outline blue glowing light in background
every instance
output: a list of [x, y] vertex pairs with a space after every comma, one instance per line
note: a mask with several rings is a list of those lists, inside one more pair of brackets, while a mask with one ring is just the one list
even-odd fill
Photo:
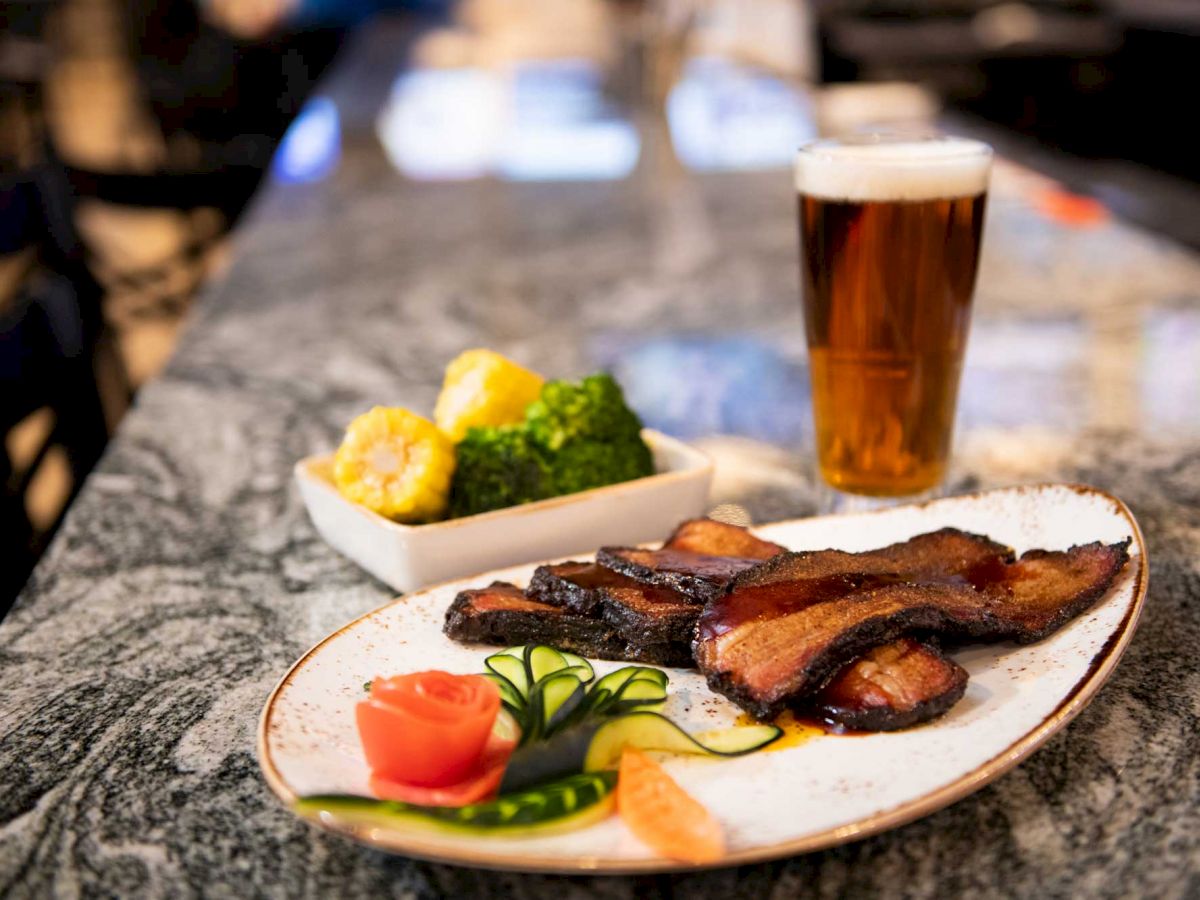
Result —
[[817, 136], [815, 113], [805, 93], [775, 77], [718, 58], [697, 58], [688, 62], [681, 79], [672, 89], [667, 101], [667, 116], [671, 136], [677, 155], [686, 166], [695, 170], [752, 170], [782, 167], [791, 165], [797, 146]]
[[341, 150], [341, 133], [339, 113], [333, 101], [327, 98], [315, 98], [307, 103], [292, 123], [283, 137], [272, 163], [272, 176], [279, 181], [289, 183], [302, 183], [320, 181], [332, 173], [337, 167]]
[[525, 62], [504, 73], [471, 68], [406, 72], [398, 79], [377, 123], [377, 133], [391, 163], [408, 178], [435, 181], [460, 180], [492, 176], [514, 181], [611, 180], [626, 177], [636, 166], [640, 151], [640, 139], [631, 122], [616, 113], [602, 95], [600, 70], [586, 60], [559, 60], [550, 62]]
[[581, 60], [561, 60], [520, 65], [513, 81], [512, 110], [512, 127], [499, 153], [498, 170], [502, 177], [520, 181], [581, 180], [613, 180], [625, 177], [635, 168], [640, 152], [640, 139], [632, 124], [617, 114], [603, 96], [600, 70], [595, 64]]

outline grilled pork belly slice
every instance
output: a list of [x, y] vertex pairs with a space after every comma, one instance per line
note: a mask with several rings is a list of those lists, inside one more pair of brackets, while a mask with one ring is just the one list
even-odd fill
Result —
[[737, 557], [716, 556], [684, 550], [667, 549], [651, 550], [622, 547], [606, 547], [598, 552], [596, 561], [600, 566], [645, 584], [672, 589], [698, 605], [719, 596], [735, 576], [760, 564], [760, 560]]
[[564, 650], [595, 658], [621, 659], [625, 644], [604, 621], [573, 614], [560, 607], [531, 600], [518, 587], [505, 582], [495, 582], [488, 587], [460, 592], [448, 609], [443, 629], [444, 633], [455, 640], [509, 646], [531, 643], [549, 644]]
[[[568, 562], [559, 564], [541, 566], [536, 569], [526, 592], [529, 597], [538, 601], [560, 606], [581, 614], [599, 613], [606, 599], [615, 591], [637, 590], [649, 603], [667, 606], [689, 604], [695, 607], [688, 598], [670, 589], [642, 583], [591, 562]], [[693, 612], [693, 620], [700, 610], [697, 606]]]
[[[610, 621], [631, 640], [691, 642], [693, 626], [701, 608], [694, 596], [676, 590], [674, 577], [654, 577], [639, 580], [618, 570], [638, 568], [634, 548], [617, 548], [612, 553], [626, 557], [610, 568], [597, 563], [572, 561], [537, 568], [526, 591], [530, 598], [584, 615], [598, 615]], [[692, 573], [673, 573], [703, 579], [706, 592], [715, 567], [718, 579], [713, 584], [724, 583], [730, 570], [739, 570], [785, 551], [782, 546], [759, 539], [744, 528], [708, 519], [695, 519], [682, 522], [660, 550], [678, 551], [666, 557], [667, 564], [682, 559], [694, 564]], [[706, 557], [738, 557], [734, 562], [706, 559]], [[659, 553], [654, 562], [665, 558]]]
[[928, 721], [945, 713], [962, 697], [969, 679], [966, 670], [943, 654], [936, 645], [905, 637], [872, 649], [848, 665], [805, 706], [818, 717], [853, 730], [866, 731], [887, 731], [905, 728]]
[[1004, 573], [1014, 557], [1012, 550], [985, 537], [948, 527], [874, 550], [855, 553], [837, 550], [803, 551], [776, 556], [731, 583], [730, 590], [739, 589], [736, 598], [727, 596], [708, 606], [699, 619], [697, 640], [720, 634], [743, 623], [766, 618], [775, 618], [865, 589], [903, 582], [936, 582], [972, 586], [991, 582]]
[[443, 630], [450, 637], [458, 641], [510, 646], [531, 643], [542, 643], [592, 658], [639, 662], [669, 666], [692, 666], [690, 647], [682, 642], [669, 643], [646, 639], [630, 640], [617, 633], [610, 624], [598, 618], [574, 614], [561, 607], [539, 602], [528, 597], [515, 585], [496, 581], [490, 587], [460, 592], [448, 609]]
[[677, 644], [680, 649], [679, 657], [687, 660], [682, 665], [693, 666], [691, 647], [695, 626], [701, 607], [674, 593], [640, 584], [635, 583], [626, 587], [611, 587], [603, 589], [603, 598], [600, 609], [601, 616], [629, 641], [637, 643], [650, 642]]
[[[782, 559], [798, 558], [807, 569], [805, 577], [898, 573], [917, 575], [927, 572], [940, 573], [951, 570], [968, 582], [972, 579], [987, 578], [990, 569], [1012, 558], [1012, 550], [986, 539], [950, 527], [877, 550], [857, 553], [828, 550], [773, 556], [765, 565], [775, 565]], [[596, 562], [603, 567], [644, 583], [671, 588], [698, 602], [706, 602], [720, 595], [739, 574], [763, 564], [760, 559], [719, 555], [664, 546], [661, 550], [610, 547], [599, 550]], [[692, 526], [681, 540], [692, 547], [711, 547], [704, 539], [713, 531]], [[716, 541], [724, 543], [728, 538], [722, 534]], [[731, 530], [737, 526], [720, 526]]]
[[709, 555], [764, 560], [787, 551], [785, 547], [762, 539], [754, 535], [746, 528], [706, 518], [686, 520], [680, 524], [664, 544], [662, 549], [687, 551]]
[[[959, 700], [967, 685], [967, 672], [932, 644], [904, 638], [872, 649], [843, 668], [809, 705], [813, 715], [855, 731], [880, 731], [906, 728], [940, 716]], [[787, 548], [758, 538], [743, 528], [707, 519], [685, 521], [665, 543], [664, 548], [766, 560], [785, 552]], [[952, 552], [974, 565], [997, 556], [1006, 559], [1011, 550], [986, 540], [956, 532], [951, 536], [908, 542], [903, 554], [889, 547], [868, 557], [885, 568], [895, 567], [897, 558], [907, 555], [906, 563], [916, 560], [918, 568], [925, 564], [925, 541], [941, 541], [944, 550], [949, 539], [955, 543]], [[855, 567], [863, 566], [861, 557]]]
[[686, 660], [685, 665], [691, 665], [691, 639], [701, 607], [686, 597], [670, 589], [642, 583], [592, 563], [567, 563], [538, 567], [526, 593], [535, 600], [598, 616], [611, 623], [626, 640], [634, 644], [675, 642], [682, 645], [674, 658]]
[[1008, 567], [1003, 579], [984, 588], [1000, 592], [1004, 600], [1003, 618], [1008, 630], [1007, 636], [1019, 643], [1033, 643], [1050, 635], [1090, 607], [1104, 595], [1127, 562], [1130, 538], [1120, 543], [1107, 545], [1098, 542], [1074, 547], [1067, 551], [1030, 550], [1023, 554], [1018, 562]]
[[[712, 687], [760, 718], [770, 718], [789, 705], [801, 703], [829, 682], [841, 667], [859, 655], [911, 632], [924, 632], [965, 639], [1038, 641], [1102, 597], [1128, 559], [1128, 541], [1111, 545], [1095, 543], [1057, 552], [1031, 551], [1013, 564], [988, 540], [950, 529], [865, 554], [844, 554], [834, 551], [780, 556], [734, 580], [726, 594], [707, 606], [698, 623], [693, 655]], [[880, 561], [891, 558], [898, 566], [889, 571]], [[938, 544], [961, 552], [936, 553]]]
[[598, 608], [602, 595], [596, 588], [610, 578], [622, 578], [597, 566], [594, 562], [567, 561], [563, 563], [539, 566], [534, 572], [526, 592], [534, 600], [561, 607], [582, 615], [590, 615]]

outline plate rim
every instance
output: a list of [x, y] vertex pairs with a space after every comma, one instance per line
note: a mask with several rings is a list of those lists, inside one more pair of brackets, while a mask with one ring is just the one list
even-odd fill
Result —
[[[912, 800], [849, 824], [797, 838], [731, 853], [714, 862], [699, 865], [656, 858], [608, 863], [596, 857], [579, 856], [568, 861], [558, 857], [504, 854], [472, 849], [470, 856], [447, 850], [444, 845], [423, 841], [420, 834], [406, 835], [402, 845], [382, 839], [365, 839], [352, 828], [337, 825], [317, 815], [304, 816], [291, 809], [297, 797], [288, 787], [272, 761], [267, 739], [271, 716], [279, 694], [315, 652], [344, 632], [385, 609], [474, 576], [454, 578], [400, 596], [349, 621], [314, 644], [291, 665], [270, 692], [259, 717], [256, 739], [256, 756], [268, 787], [291, 813], [310, 825], [372, 847], [423, 861], [499, 871], [568, 875], [629, 875], [696, 872], [764, 862], [831, 848], [908, 824], [955, 803], [1012, 770], [1069, 723], [1089, 704], [1109, 678], [1129, 645], [1142, 615], [1149, 582], [1149, 559], [1144, 537], [1134, 514], [1121, 499], [1100, 488], [1075, 482], [1042, 482], [981, 490], [902, 505], [909, 508], [922, 508], [948, 500], [978, 498], [992, 494], [1038, 492], [1050, 489], [1066, 489], [1080, 494], [1097, 496], [1110, 502], [1127, 523], [1139, 552], [1133, 587], [1133, 600], [1118, 629], [1107, 639], [1099, 665], [1094, 664], [1041, 723], [984, 763], [952, 782]], [[751, 526], [761, 528], [820, 518], [856, 518], [892, 511], [899, 506], [884, 509], [824, 516], [797, 517]]]

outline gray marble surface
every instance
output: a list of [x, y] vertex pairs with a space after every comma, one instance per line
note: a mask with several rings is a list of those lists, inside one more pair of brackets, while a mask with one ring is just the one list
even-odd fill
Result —
[[341, 110], [341, 159], [334, 174], [313, 184], [268, 184], [236, 238], [233, 268], [198, 302], [193, 321], [166, 373], [146, 388], [0, 633], [0, 896], [443, 896], [586, 897], [1001, 896], [1196, 897], [1200, 890], [1200, 264], [1194, 256], [1115, 222], [1084, 230], [1054, 224], [1030, 200], [1043, 185], [1012, 166], [998, 170], [961, 411], [953, 489], [1052, 479], [1082, 480], [1119, 494], [1136, 512], [1148, 541], [1152, 575], [1143, 623], [1112, 680], [1078, 719], [1023, 765], [973, 796], [906, 828], [836, 849], [759, 866], [683, 877], [588, 879], [496, 874], [392, 858], [303, 826], [276, 802], [261, 778], [254, 754], [255, 720], [272, 685], [305, 648], [345, 621], [388, 600], [389, 592], [319, 541], [290, 480], [294, 460], [334, 446], [346, 421], [374, 402], [431, 408], [444, 362], [464, 346], [489, 345], [554, 376], [614, 367], [650, 420], [707, 444], [721, 463], [714, 500], [743, 503], [760, 522], [815, 510], [790, 179], [785, 169], [696, 175], [674, 161], [653, 123], [643, 128], [641, 162], [626, 178], [608, 182], [410, 181], [391, 168], [371, 125], [402, 52], [383, 32], [349, 51], [325, 89]]

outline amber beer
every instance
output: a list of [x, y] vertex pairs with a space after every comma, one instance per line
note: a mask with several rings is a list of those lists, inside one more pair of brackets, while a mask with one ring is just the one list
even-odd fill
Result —
[[991, 150], [978, 142], [938, 137], [887, 139], [875, 136], [849, 141], [821, 141], [800, 150], [797, 162], [802, 280], [819, 462], [824, 479], [838, 490], [865, 495], [898, 496], [927, 491], [942, 481], [948, 459], [980, 246]]

